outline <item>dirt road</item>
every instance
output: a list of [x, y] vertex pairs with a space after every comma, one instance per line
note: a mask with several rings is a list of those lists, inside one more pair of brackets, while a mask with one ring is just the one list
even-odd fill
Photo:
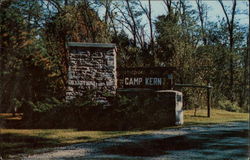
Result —
[[22, 159], [28, 160], [43, 159], [51, 159], [55, 160], [62, 159], [66, 160], [73, 159], [75, 160], [86, 159], [140, 159], [158, 160], [165, 159], [172, 160], [181, 159], [189, 160], [220, 159], [225, 159], [246, 160], [249, 156], [248, 150], [249, 146], [249, 137], [248, 139], [249, 128], [247, 122], [236, 122], [232, 123], [193, 127], [188, 127], [177, 129], [171, 129], [156, 131], [152, 134], [144, 135], [126, 136], [108, 139], [98, 142], [78, 144], [57, 148], [51, 152], [33, 155], [23, 155]]

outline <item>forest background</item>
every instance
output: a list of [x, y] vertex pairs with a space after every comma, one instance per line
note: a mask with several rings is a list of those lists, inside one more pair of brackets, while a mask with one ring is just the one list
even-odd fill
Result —
[[[244, 15], [249, 18], [249, 1], [242, 1], [232, 0], [230, 5], [221, 0], [215, 1], [222, 11], [223, 16], [211, 19], [209, 5], [204, 0], [194, 0], [191, 5], [189, 1], [183, 0], [162, 0], [165, 9], [164, 13], [156, 17], [152, 16], [155, 11], [153, 10], [154, 0], [125, 0], [121, 1], [109, 0], [21, 0], [0, 0], [0, 107], [0, 112], [11, 112], [17, 108], [29, 114], [33, 111], [48, 111], [55, 104], [59, 104], [64, 101], [67, 82], [67, 51], [65, 43], [70, 41], [99, 43], [114, 43], [118, 46], [117, 56], [118, 67], [135, 67], [174, 66], [177, 70], [174, 76], [176, 82], [183, 84], [207, 85], [209, 82], [213, 87], [212, 107], [240, 112], [247, 112], [249, 103], [249, 24], [243, 25], [235, 16]], [[206, 107], [206, 91], [202, 89], [183, 88], [185, 109]], [[245, 11], [239, 7], [240, 3], [247, 6]], [[31, 110], [24, 107], [31, 106]]]

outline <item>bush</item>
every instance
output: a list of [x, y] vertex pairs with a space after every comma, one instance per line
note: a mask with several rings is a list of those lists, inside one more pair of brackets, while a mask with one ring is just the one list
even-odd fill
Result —
[[47, 98], [43, 101], [39, 101], [35, 102], [29, 101], [24, 103], [23, 112], [24, 114], [23, 118], [24, 126], [22, 127], [41, 128], [76, 128], [87, 118], [94, 113], [89, 113], [100, 107], [100, 104], [99, 104], [94, 101], [94, 97], [95, 93], [94, 91], [85, 91], [87, 92], [83, 95], [85, 96], [77, 97], [71, 101], [67, 102], [64, 100], [59, 100], [53, 97], [51, 98]]
[[159, 128], [176, 122], [170, 114], [170, 116], [165, 113], [172, 112], [171, 108], [166, 105], [165, 97], [157, 95], [152, 92], [148, 93], [137, 93], [124, 95], [110, 96], [109, 94], [110, 106], [104, 106], [104, 104], [97, 103], [94, 98], [95, 94], [94, 92], [89, 92], [83, 95], [85, 96], [78, 97], [71, 101], [70, 102], [60, 101], [55, 98], [48, 98], [41, 102], [28, 102], [26, 106], [28, 106], [25, 110], [23, 121], [26, 127], [39, 128], [77, 128], [81, 130], [119, 130], [142, 129], [148, 129]]
[[233, 102], [232, 102], [229, 100], [221, 100], [219, 101], [218, 102], [218, 107], [221, 109], [233, 112], [241, 112], [241, 108], [239, 107], [238, 107], [237, 103]]
[[113, 117], [116, 117], [116, 121], [118, 122], [118, 128], [123, 130], [124, 128], [125, 130], [132, 129], [149, 129], [160, 128], [169, 125], [173, 125], [175, 124], [175, 120], [173, 118], [174, 114], [172, 107], [168, 107], [168, 102], [166, 101], [166, 97], [163, 96], [151, 91], [152, 92], [131, 92], [119, 95], [116, 98], [116, 104], [112, 106], [114, 107], [112, 111], [114, 115]]

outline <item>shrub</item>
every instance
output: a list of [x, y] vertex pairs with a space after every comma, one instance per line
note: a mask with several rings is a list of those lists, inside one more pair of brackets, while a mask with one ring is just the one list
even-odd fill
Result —
[[55, 98], [48, 98], [43, 101], [33, 102], [28, 102], [27, 105], [28, 106], [24, 114], [24, 123], [26, 127], [39, 128], [77, 128], [81, 130], [119, 130], [142, 129], [146, 129], [159, 128], [175, 122], [172, 117], [166, 114], [168, 112], [172, 112], [171, 108], [167, 106], [165, 97], [159, 96], [152, 92], [144, 93], [130, 93], [125, 95], [109, 96], [110, 102], [110, 106], [106, 106], [95, 101], [95, 92], [89, 92], [69, 102], [59, 100]]
[[86, 91], [86, 93], [82, 96], [76, 97], [74, 100], [67, 102], [64, 100], [59, 100], [53, 97], [51, 98], [47, 98], [43, 101], [32, 102], [32, 101], [25, 102], [24, 108], [23, 109], [24, 115], [23, 117], [24, 127], [41, 128], [75, 128], [82, 124], [81, 122], [88, 118], [91, 113], [89, 112], [91, 112], [97, 108], [101, 105], [94, 101], [94, 97], [95, 95], [94, 91]]
[[233, 112], [241, 112], [241, 108], [239, 107], [238, 107], [237, 103], [233, 102], [232, 102], [229, 100], [219, 100], [218, 103], [218, 107], [221, 109]]
[[112, 106], [114, 107], [112, 112], [114, 116], [111, 117], [116, 117], [117, 124], [119, 129], [148, 129], [159, 128], [168, 125], [176, 123], [173, 119], [172, 115], [169, 115], [170, 112], [172, 112], [172, 108], [168, 107], [166, 100], [166, 97], [157, 94], [153, 92], [130, 92], [130, 93], [119, 95], [116, 98], [116, 104]]

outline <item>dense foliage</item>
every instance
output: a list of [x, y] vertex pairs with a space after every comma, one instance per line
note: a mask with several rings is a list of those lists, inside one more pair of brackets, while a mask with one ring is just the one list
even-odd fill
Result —
[[[232, 6], [232, 11], [229, 15], [230, 8], [226, 10], [227, 17], [216, 21], [209, 21], [206, 16], [207, 8], [202, 1], [197, 0], [197, 6], [190, 6], [185, 0], [174, 1], [164, 0], [166, 7], [166, 13], [154, 19], [151, 14], [153, 5], [151, 0], [144, 3], [138, 0], [110, 1], [99, 0], [93, 1], [89, 0], [52, 0], [48, 1], [12, 0], [1, 0], [0, 5], [0, 95], [1, 112], [9, 112], [18, 107], [28, 114], [33, 112], [38, 113], [53, 110], [47, 114], [59, 113], [56, 108], [67, 105], [63, 103], [67, 77], [67, 51], [65, 45], [66, 41], [91, 42], [111, 42], [117, 44], [118, 52], [118, 67], [157, 66], [176, 66], [175, 82], [182, 83], [205, 85], [209, 82], [213, 85], [213, 106], [233, 111], [247, 111], [247, 96], [249, 91], [248, 66], [249, 52], [246, 48], [249, 42], [249, 27], [241, 26], [233, 16], [237, 14]], [[201, 89], [182, 88], [185, 98], [185, 108], [191, 108], [197, 106], [205, 106], [206, 91]], [[64, 113], [81, 112], [89, 109], [76, 104], [70, 104]], [[32, 108], [26, 106], [34, 106]]]
[[61, 101], [55, 98], [48, 98], [44, 101], [39, 101], [35, 103], [31, 102], [28, 102], [23, 109], [24, 115], [21, 123], [15, 127], [28, 128], [76, 128], [80, 130], [128, 130], [139, 129], [141, 130], [159, 128], [169, 125], [175, 125], [175, 118], [170, 116], [166, 116], [170, 111], [175, 116], [174, 108], [164, 107], [165, 103], [165, 98], [156, 94], [153, 92], [141, 92], [125, 94], [118, 94], [111, 99], [110, 106], [104, 106], [103, 104], [94, 102], [93, 99], [96, 91], [90, 90], [84, 96], [78, 97], [69, 102]]

